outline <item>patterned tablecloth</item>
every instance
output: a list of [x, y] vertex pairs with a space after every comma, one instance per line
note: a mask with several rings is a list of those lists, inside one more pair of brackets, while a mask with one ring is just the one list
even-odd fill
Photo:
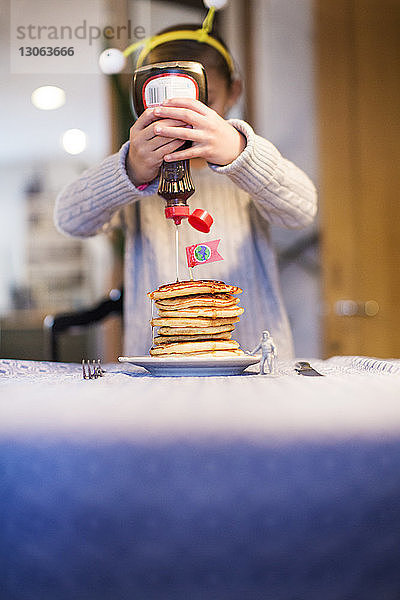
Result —
[[91, 435], [112, 438], [153, 436], [234, 435], [246, 439], [265, 435], [292, 437], [365, 434], [375, 436], [400, 431], [400, 360], [387, 361], [364, 357], [336, 357], [325, 361], [312, 359], [311, 364], [326, 377], [300, 377], [294, 369], [295, 362], [279, 362], [276, 376], [257, 375], [258, 366], [249, 367], [242, 376], [220, 377], [154, 377], [139, 367], [121, 363], [105, 365], [106, 375], [96, 380], [83, 380], [81, 366], [76, 364], [7, 360], [0, 360], [0, 435], [37, 435], [44, 434], [83, 435], [84, 439]]
[[400, 590], [400, 360], [386, 361], [362, 357], [338, 357], [325, 361], [311, 360], [312, 365], [326, 377], [300, 377], [294, 370], [294, 363], [279, 363], [276, 377], [256, 375], [255, 369], [235, 377], [154, 377], [131, 365], [109, 364], [102, 379], [83, 381], [80, 365], [7, 360], [0, 361], [0, 600], [280, 600], [399, 600]]

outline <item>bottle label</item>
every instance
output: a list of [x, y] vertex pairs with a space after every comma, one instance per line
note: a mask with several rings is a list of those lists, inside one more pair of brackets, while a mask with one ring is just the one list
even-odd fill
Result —
[[144, 108], [150, 108], [159, 105], [165, 100], [171, 98], [190, 98], [199, 99], [199, 90], [197, 82], [187, 74], [171, 73], [153, 76], [144, 83], [142, 94]]

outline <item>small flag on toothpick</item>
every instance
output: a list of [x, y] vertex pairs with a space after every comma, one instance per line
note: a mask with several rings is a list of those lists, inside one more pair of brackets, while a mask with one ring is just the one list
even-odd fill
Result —
[[189, 268], [199, 265], [203, 264], [217, 261], [224, 260], [222, 256], [218, 253], [217, 248], [219, 243], [222, 239], [217, 239], [219, 240], [208, 241], [204, 243], [197, 244], [190, 246], [186, 247], [187, 263]]

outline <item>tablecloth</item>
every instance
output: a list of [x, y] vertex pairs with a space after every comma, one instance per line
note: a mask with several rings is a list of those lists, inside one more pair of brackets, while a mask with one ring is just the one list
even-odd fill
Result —
[[276, 378], [251, 373], [239, 377], [155, 378], [138, 369], [120, 364], [107, 365], [104, 379], [82, 381], [79, 365], [0, 360], [0, 600], [304, 600], [398, 600], [400, 593], [400, 362], [360, 357], [339, 357], [325, 361], [309, 361], [326, 377], [308, 378], [295, 374], [294, 363], [279, 363]]
[[155, 377], [138, 367], [120, 363], [105, 365], [106, 375], [96, 380], [83, 380], [81, 364], [7, 360], [0, 361], [0, 434], [38, 435], [43, 434], [94, 436], [101, 434], [102, 438], [143, 437], [210, 435], [233, 435], [246, 438], [268, 435], [279, 437], [369, 435], [376, 436], [400, 431], [400, 360], [377, 360], [369, 357], [335, 357], [326, 361], [314, 359], [310, 362], [326, 377], [309, 378], [298, 375], [294, 369], [295, 361], [278, 362], [276, 376], [257, 375], [257, 365], [247, 369], [242, 376], [223, 377]]

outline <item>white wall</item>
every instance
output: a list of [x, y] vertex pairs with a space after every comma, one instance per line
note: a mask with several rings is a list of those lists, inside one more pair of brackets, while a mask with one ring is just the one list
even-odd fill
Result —
[[[251, 41], [256, 59], [255, 71], [257, 75], [255, 83], [255, 114], [254, 125], [257, 132], [271, 141], [283, 155], [299, 166], [317, 183], [318, 175], [316, 136], [313, 49], [313, 37], [312, 0], [254, 0], [254, 34]], [[281, 273], [282, 290], [292, 327], [297, 356], [320, 356], [320, 315], [321, 309], [319, 276], [303, 269], [300, 263], [294, 263]], [[305, 231], [291, 231], [273, 228], [272, 233], [278, 250], [286, 248], [303, 236], [318, 228], [316, 223]], [[314, 250], [309, 257], [314, 263], [318, 263], [318, 253]]]

